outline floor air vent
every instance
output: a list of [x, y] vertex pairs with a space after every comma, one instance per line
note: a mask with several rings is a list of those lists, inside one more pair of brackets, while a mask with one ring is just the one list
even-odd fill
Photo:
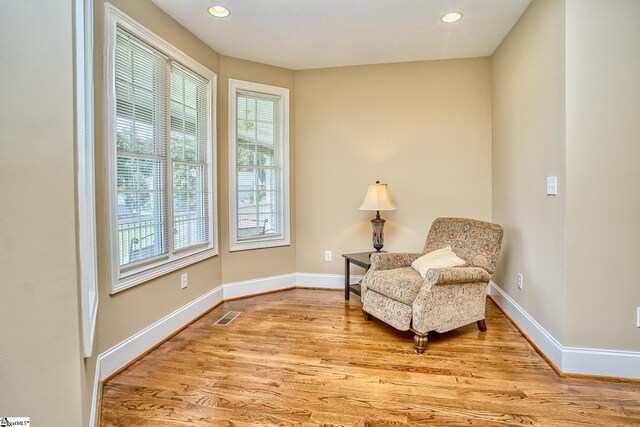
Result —
[[214, 325], [222, 326], [226, 326], [230, 323], [237, 317], [242, 313], [240, 312], [231, 311], [226, 314], [220, 319], [216, 322], [215, 321]]

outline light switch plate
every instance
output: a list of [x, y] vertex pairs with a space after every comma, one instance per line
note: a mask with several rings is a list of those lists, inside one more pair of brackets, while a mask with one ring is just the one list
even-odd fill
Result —
[[547, 176], [547, 195], [557, 195], [557, 177], [553, 176], [549, 176], [548, 178]]

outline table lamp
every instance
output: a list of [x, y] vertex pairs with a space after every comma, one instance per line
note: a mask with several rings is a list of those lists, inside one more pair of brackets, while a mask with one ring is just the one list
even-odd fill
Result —
[[367, 193], [363, 202], [359, 209], [360, 210], [376, 211], [376, 217], [371, 220], [373, 232], [373, 246], [378, 253], [383, 247], [384, 240], [383, 231], [385, 220], [380, 217], [380, 211], [393, 210], [397, 209], [390, 196], [388, 189], [387, 184], [382, 184], [378, 181], [374, 184], [370, 184], [368, 187]]

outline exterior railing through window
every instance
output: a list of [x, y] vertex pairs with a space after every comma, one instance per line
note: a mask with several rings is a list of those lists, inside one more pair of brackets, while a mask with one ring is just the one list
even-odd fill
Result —
[[[162, 223], [151, 219], [149, 220], [121, 221], [118, 225], [119, 241], [120, 248], [119, 255], [120, 266], [123, 266], [157, 256], [162, 255], [162, 237], [163, 239]], [[185, 247], [190, 245], [196, 235], [199, 235], [201, 229], [205, 228], [204, 218], [196, 214], [188, 214], [175, 217], [175, 227], [173, 231], [175, 238], [175, 243], [177, 247]]]

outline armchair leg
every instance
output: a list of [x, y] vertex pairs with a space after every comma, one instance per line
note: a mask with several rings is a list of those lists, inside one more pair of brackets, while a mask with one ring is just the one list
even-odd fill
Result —
[[364, 321], [370, 321], [371, 319], [371, 314], [367, 313], [364, 309], [362, 311], [364, 319], [366, 320]]
[[479, 330], [483, 332], [487, 331], [487, 327], [484, 319], [477, 321], [477, 326]]
[[422, 334], [420, 334], [416, 333], [414, 337], [415, 350], [417, 354], [423, 354], [425, 350], [428, 339], [428, 336], [427, 338], [428, 333]]

